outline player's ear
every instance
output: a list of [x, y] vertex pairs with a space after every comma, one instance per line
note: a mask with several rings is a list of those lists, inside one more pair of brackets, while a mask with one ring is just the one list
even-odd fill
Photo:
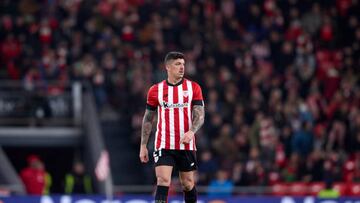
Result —
[[166, 70], [168, 71], [170, 68], [169, 67], [169, 63], [167, 61], [164, 65]]

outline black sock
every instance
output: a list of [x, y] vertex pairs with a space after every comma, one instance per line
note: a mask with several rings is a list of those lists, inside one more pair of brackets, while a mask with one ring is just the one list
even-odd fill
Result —
[[162, 186], [158, 185], [157, 188], [155, 196], [155, 203], [167, 203], [168, 193], [169, 187], [165, 186]]
[[185, 197], [184, 196], [185, 202], [186, 203], [196, 203], [197, 201], [197, 192], [195, 186], [194, 186], [192, 190], [188, 191], [184, 191]]

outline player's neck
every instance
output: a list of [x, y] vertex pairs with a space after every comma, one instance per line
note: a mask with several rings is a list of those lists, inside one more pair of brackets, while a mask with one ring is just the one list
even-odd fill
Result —
[[184, 79], [182, 78], [176, 78], [168, 77], [167, 80], [167, 82], [173, 85], [175, 85], [179, 83]]

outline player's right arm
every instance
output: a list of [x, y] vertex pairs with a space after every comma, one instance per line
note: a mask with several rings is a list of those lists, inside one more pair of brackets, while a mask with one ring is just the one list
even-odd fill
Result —
[[149, 89], [147, 96], [146, 109], [143, 119], [141, 133], [141, 140], [139, 157], [142, 163], [145, 163], [149, 161], [149, 159], [147, 147], [148, 141], [151, 133], [153, 121], [154, 116], [158, 105], [159, 105], [158, 100], [157, 94], [158, 94], [157, 86], [155, 85]]
[[149, 159], [147, 147], [148, 142], [152, 128], [152, 123], [155, 113], [156, 112], [148, 109], [146, 109], [143, 119], [142, 125], [141, 136], [141, 140], [140, 151], [139, 156], [142, 163], [146, 163], [150, 160]]

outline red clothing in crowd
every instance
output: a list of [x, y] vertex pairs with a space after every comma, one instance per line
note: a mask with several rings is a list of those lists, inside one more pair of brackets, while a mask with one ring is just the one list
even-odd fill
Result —
[[9, 38], [5, 40], [5, 41], [1, 43], [0, 48], [1, 54], [5, 62], [12, 60], [16, 58], [20, 55], [22, 49], [21, 45], [18, 40], [17, 40], [13, 38], [9, 37]]
[[37, 169], [29, 167], [26, 168], [22, 170], [20, 175], [23, 182], [26, 188], [26, 190], [28, 194], [37, 195], [41, 195], [44, 193], [46, 182], [45, 184], [45, 180], [46, 172], [45, 171], [41, 169]]
[[31, 155], [27, 158], [28, 166], [21, 171], [20, 176], [25, 186], [27, 193], [27, 194], [34, 195], [41, 195], [46, 194], [46, 178], [47, 174], [44, 168], [42, 161], [40, 160], [38, 156], [34, 155]]

